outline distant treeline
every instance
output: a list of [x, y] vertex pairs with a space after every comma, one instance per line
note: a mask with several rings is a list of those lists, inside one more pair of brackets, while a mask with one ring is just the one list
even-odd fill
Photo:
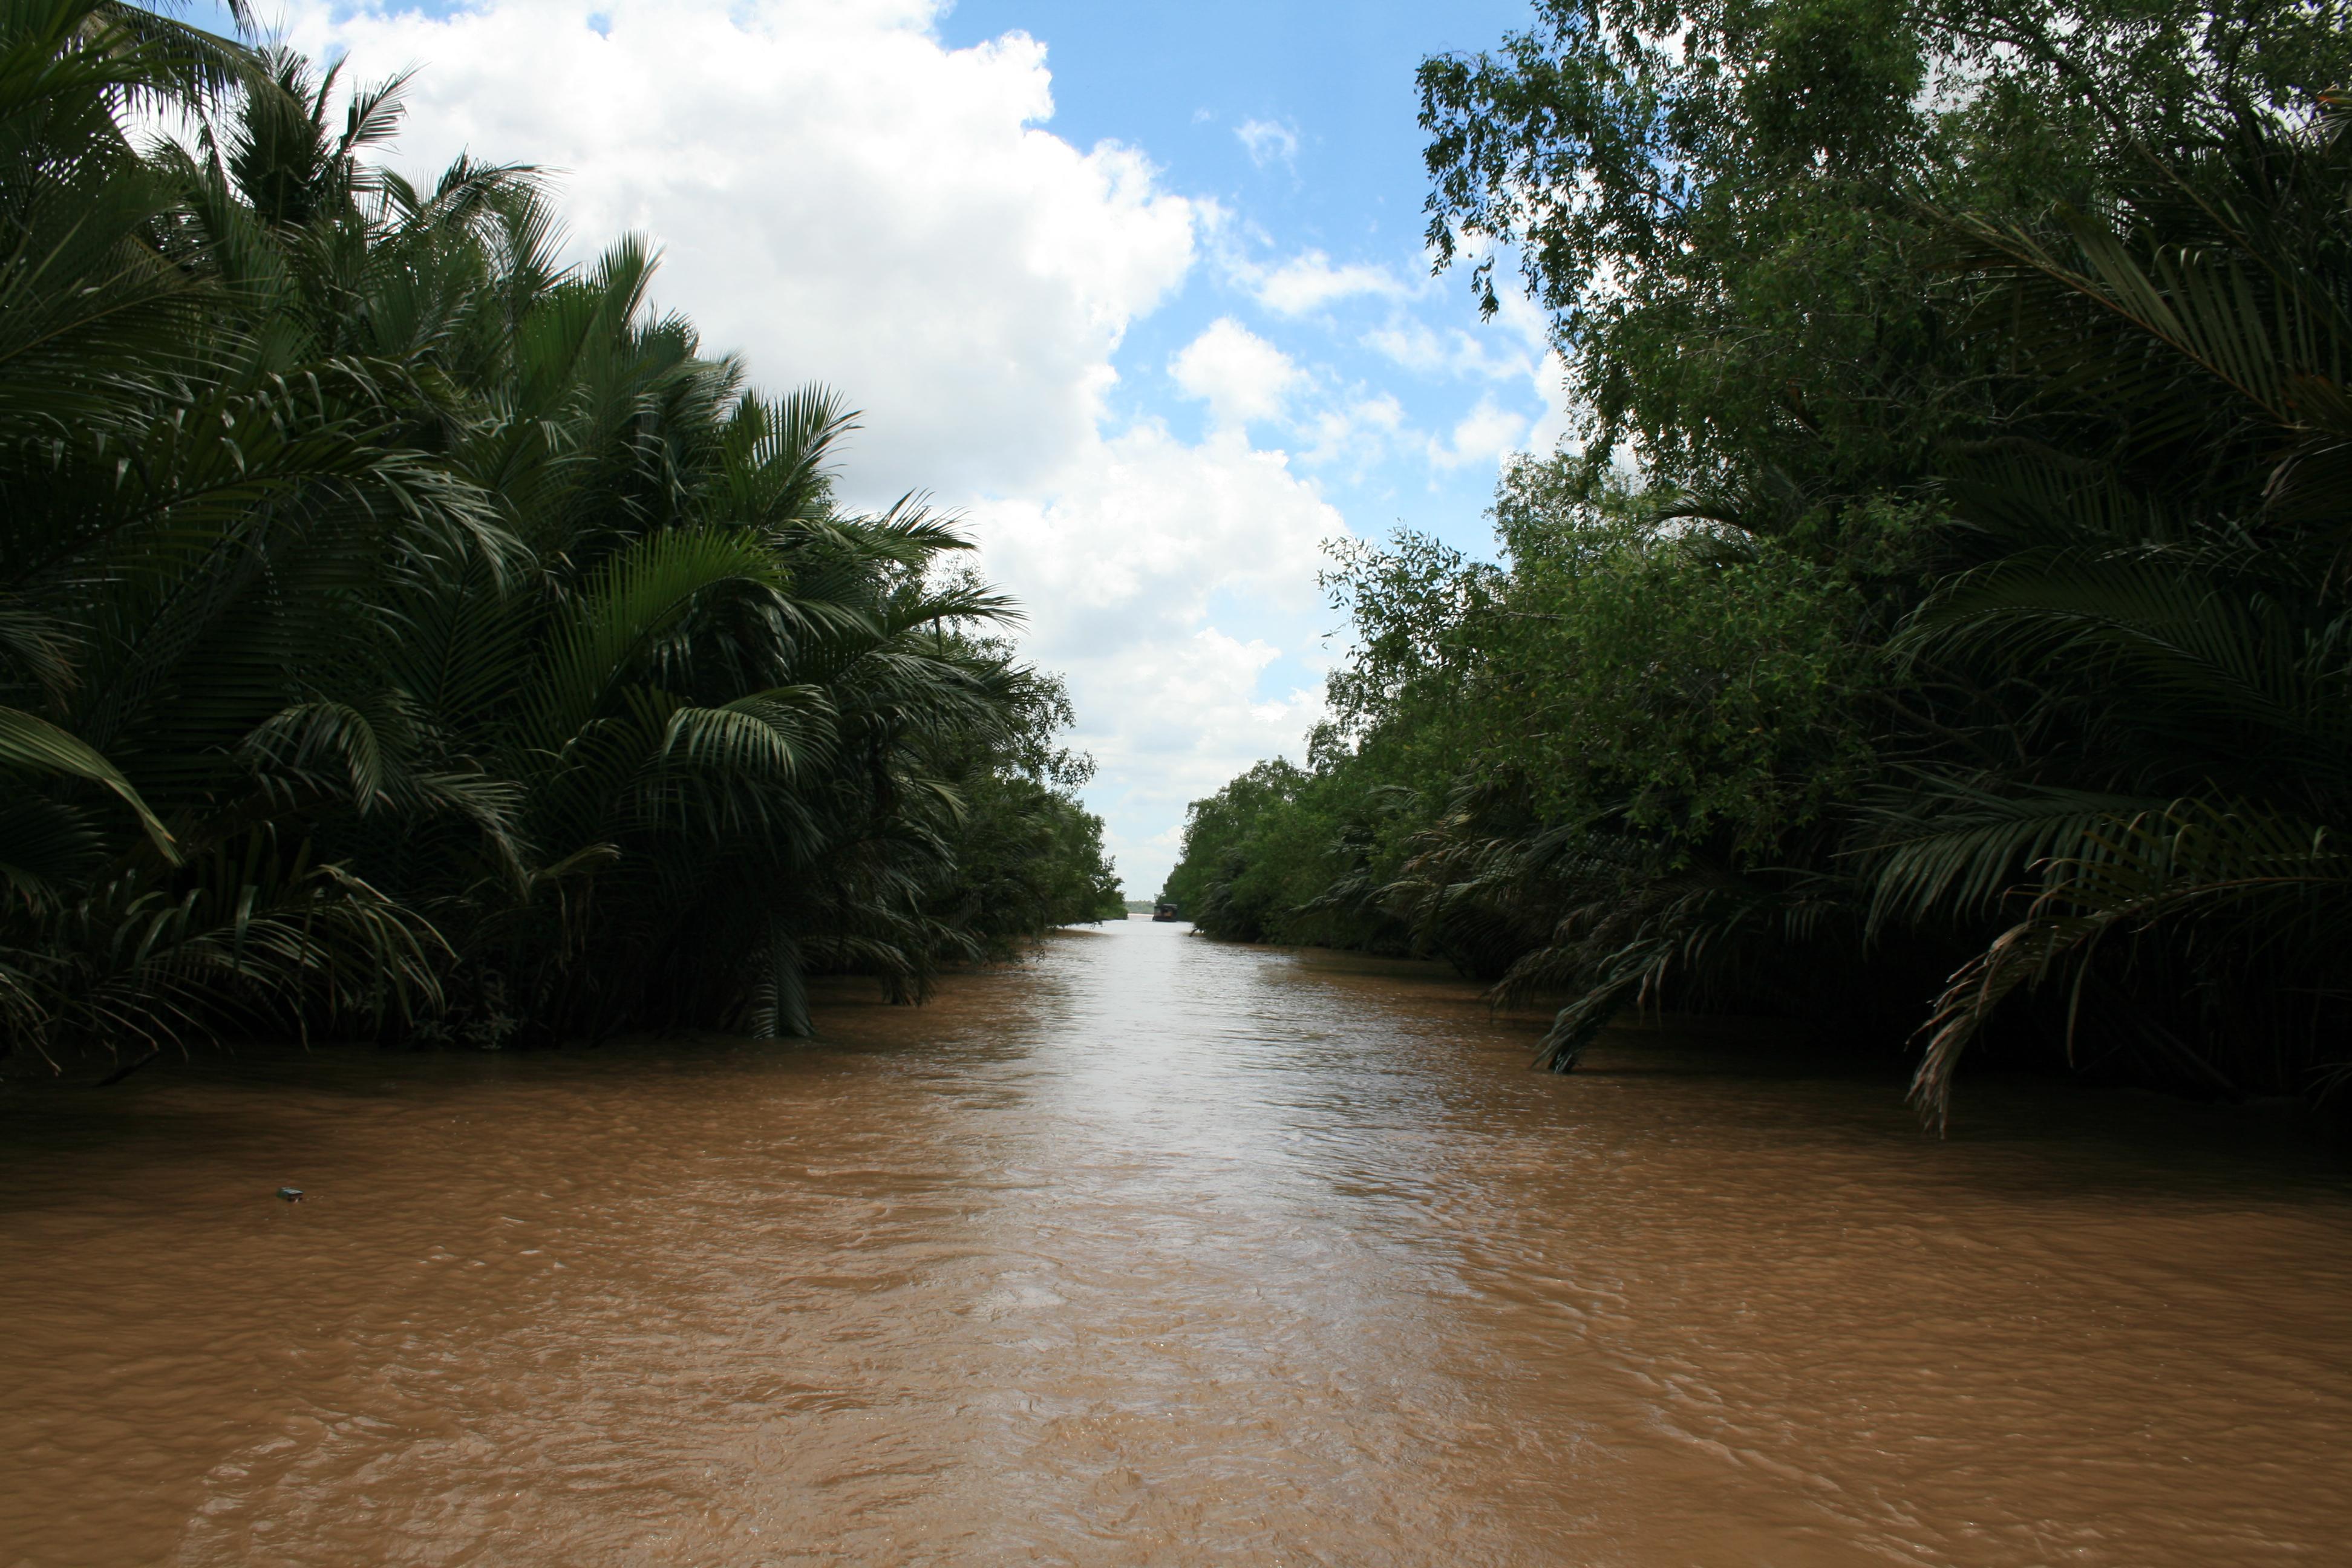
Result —
[[836, 503], [826, 468], [851, 416], [824, 391], [761, 396], [736, 361], [705, 353], [689, 321], [646, 306], [655, 258], [632, 238], [583, 268], [562, 264], [560, 220], [534, 170], [464, 160], [419, 186], [369, 160], [401, 119], [399, 79], [349, 92], [286, 50], [251, 51], [129, 5], [89, 0], [0, 0], [0, 1051], [123, 1054], [254, 1030], [498, 1046], [665, 1025], [803, 1034], [805, 971], [863, 971], [912, 998], [942, 963], [1007, 953], [1033, 935], [1121, 909], [1096, 820], [1071, 795], [1088, 765], [1055, 744], [1071, 715], [1059, 681], [1019, 663], [1002, 638], [1012, 605], [953, 562], [967, 542], [915, 500], [867, 516]]
[[1195, 806], [1168, 892], [1208, 934], [1444, 955], [1511, 1001], [1564, 1000], [1543, 1051], [1562, 1070], [1628, 1005], [1777, 1013], [1920, 1053], [1916, 1097], [1939, 1120], [1966, 1047], [2222, 1094], [2323, 1091], [2352, 1068], [2352, 31], [2335, 0], [2224, 7], [2163, 0], [1785, 0], [1660, 5], [1543, 0], [1537, 26], [1487, 56], [1428, 59], [1419, 76], [1439, 256], [1477, 255], [1473, 287], [1496, 307], [1495, 256], [1516, 254], [1554, 330], [1584, 422], [1581, 455], [1519, 461], [1497, 491], [1498, 565], [1410, 534], [1342, 555], [1328, 581], [1355, 630], [1304, 768], [1266, 762]]

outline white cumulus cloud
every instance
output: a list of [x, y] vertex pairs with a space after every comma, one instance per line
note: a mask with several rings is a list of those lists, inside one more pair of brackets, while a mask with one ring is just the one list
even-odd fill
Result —
[[[1120, 431], [1105, 417], [1117, 350], [1130, 325], [1173, 297], [1223, 218], [1214, 202], [1173, 190], [1141, 152], [1109, 142], [1081, 150], [1047, 130], [1054, 104], [1045, 47], [1023, 33], [953, 50], [935, 32], [947, 0], [482, 0], [437, 16], [371, 1], [292, 0], [285, 37], [319, 59], [348, 52], [358, 80], [419, 67], [396, 163], [429, 174], [460, 153], [549, 169], [581, 258], [634, 229], [665, 247], [657, 299], [695, 317], [711, 351], [740, 352], [761, 385], [829, 382], [866, 413], [843, 477], [847, 497], [866, 505], [923, 488], [969, 518], [987, 568], [1028, 606], [1031, 656], [1069, 674], [1082, 732], [1104, 765], [1088, 799], [1105, 812], [1131, 889], [1157, 889], [1184, 805], [1260, 756], [1295, 748], [1317, 711], [1318, 546], [1346, 524], [1282, 452], [1253, 449], [1242, 427], [1279, 415], [1304, 374], [1282, 352], [1230, 321], [1217, 323], [1176, 358], [1176, 384], [1211, 405], [1215, 430], [1190, 445], [1149, 420]], [[1297, 132], [1266, 121], [1241, 131], [1260, 161], [1295, 159]]]
[[1310, 444], [1299, 455], [1299, 461], [1317, 468], [1345, 463], [1361, 471], [1380, 462], [1397, 446], [1408, 425], [1403, 405], [1391, 394], [1384, 392], [1336, 402], [1320, 408], [1303, 425]]
[[1279, 314], [1293, 316], [1317, 310], [1341, 300], [1368, 296], [1401, 299], [1412, 295], [1413, 288], [1384, 268], [1362, 264], [1334, 265], [1324, 252], [1311, 249], [1249, 280], [1258, 301]]
[[1172, 378], [1188, 395], [1208, 403], [1213, 419], [1222, 426], [1239, 426], [1251, 422], [1279, 417], [1302, 374], [1287, 354], [1228, 316], [1216, 321], [1174, 357], [1170, 366]]
[[431, 170], [462, 151], [560, 171], [562, 205], [583, 247], [642, 229], [666, 248], [658, 296], [692, 312], [713, 348], [744, 352], [757, 379], [773, 385], [819, 379], [840, 387], [868, 416], [848, 480], [867, 498], [918, 486], [948, 492], [1019, 485], [1050, 470], [1093, 435], [1126, 326], [1160, 302], [1193, 266], [1200, 205], [1165, 189], [1141, 153], [1109, 142], [1083, 152], [1041, 128], [1054, 108], [1043, 46], [1017, 32], [971, 49], [945, 49], [929, 30], [939, 6], [918, 0], [497, 0], [440, 16], [371, 7], [352, 11], [302, 0], [289, 16], [289, 40], [317, 56], [348, 48], [362, 79], [419, 65], [399, 162]]
[[1475, 465], [1499, 465], [1507, 455], [1526, 448], [1532, 422], [1523, 416], [1497, 405], [1490, 397], [1482, 397], [1477, 405], [1455, 425], [1449, 437], [1430, 442], [1430, 460], [1440, 468], [1453, 468]]
[[1401, 315], [1364, 335], [1363, 344], [1415, 374], [1494, 381], [1509, 380], [1529, 374], [1539, 349], [1526, 349], [1456, 327], [1439, 330], [1418, 319]]
[[[988, 572], [1019, 586], [1036, 610], [1031, 654], [1067, 676], [1079, 718], [1078, 738], [1104, 766], [1095, 798], [1107, 815], [1131, 891], [1155, 891], [1173, 857], [1160, 834], [1191, 799], [1211, 792], [1258, 758], [1297, 749], [1321, 708], [1320, 684], [1262, 692], [1267, 668], [1286, 658], [1319, 670], [1324, 612], [1316, 582], [1324, 542], [1346, 532], [1344, 521], [1282, 453], [1255, 449], [1230, 429], [1191, 446], [1150, 423], [1092, 445], [1045, 487], [1045, 495], [985, 501], [972, 509]], [[1253, 631], [1238, 637], [1215, 623], [1236, 610]]]

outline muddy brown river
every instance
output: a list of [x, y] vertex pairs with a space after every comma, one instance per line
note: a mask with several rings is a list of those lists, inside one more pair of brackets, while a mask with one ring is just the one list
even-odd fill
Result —
[[1488, 1017], [1470, 986], [1399, 965], [1223, 946], [1142, 921], [1060, 936], [1025, 970], [963, 978], [919, 1012], [835, 996], [812, 1047], [675, 1041], [519, 1058], [274, 1052], [147, 1073], [115, 1089], [17, 1092], [0, 1112], [0, 1566], [469, 1564], [2112, 1564], [2117, 1567], [2352, 1562], [2352, 1187], [2283, 1120], [2044, 1083], [1972, 1083], [1951, 1142], [1920, 1136], [1892, 1078], [1685, 1030], [1615, 1036], [1571, 1079], [1527, 1071], [1532, 1022]]

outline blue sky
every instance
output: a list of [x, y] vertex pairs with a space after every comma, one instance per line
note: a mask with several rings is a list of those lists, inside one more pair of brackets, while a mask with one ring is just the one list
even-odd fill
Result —
[[318, 56], [349, 51], [355, 79], [419, 68], [397, 163], [427, 172], [461, 151], [558, 170], [580, 256], [633, 228], [667, 247], [660, 291], [772, 385], [817, 379], [840, 387], [868, 416], [843, 473], [845, 494], [867, 505], [918, 489], [968, 520], [988, 569], [1030, 605], [1027, 648], [1066, 675], [1100, 773], [1090, 791], [1131, 894], [1154, 891], [1173, 858], [1184, 805], [1261, 755], [1298, 751], [1317, 713], [1335, 617], [1314, 584], [1324, 540], [1412, 526], [1482, 552], [1496, 468], [1510, 450], [1549, 446], [1565, 429], [1540, 320], [1521, 304], [1481, 324], [1460, 276], [1428, 277], [1413, 68], [1429, 52], [1488, 47], [1529, 18], [1525, 0], [1458, 0], [1454, 4], [1080, 4], [1058, 0], [496, 0], [423, 8], [297, 2], [280, 16], [289, 40]]
[[[1464, 371], [1399, 374], [1399, 363], [1363, 342], [1396, 318], [1492, 341], [1503, 335], [1479, 325], [1459, 273], [1431, 280], [1423, 241], [1425, 182], [1413, 72], [1433, 52], [1486, 48], [1530, 19], [1527, 0], [1461, 0], [1454, 4], [1087, 4], [1067, 0], [960, 0], [938, 25], [943, 42], [968, 47], [1017, 30], [1044, 42], [1054, 87], [1053, 132], [1081, 147], [1109, 139], [1141, 149], [1174, 189], [1213, 196], [1235, 216], [1237, 247], [1267, 265], [1318, 251], [1338, 267], [1372, 267], [1418, 289], [1411, 300], [1360, 296], [1296, 316], [1271, 311], [1237, 280], [1203, 269], [1173, 299], [1132, 327], [1119, 356], [1129, 412], [1157, 414], [1195, 435], [1206, 423], [1206, 408], [1174, 398], [1160, 368], [1217, 317], [1230, 314], [1286, 350], [1401, 400], [1423, 422], [1448, 426], [1464, 413]], [[1393, 519], [1480, 543], [1490, 477], [1407, 463], [1318, 475], [1355, 523], [1384, 529]], [[1505, 342], [1497, 353], [1521, 353], [1523, 342]]]
[[[938, 25], [943, 42], [967, 47], [1019, 30], [1045, 44], [1055, 103], [1050, 128], [1079, 146], [1112, 140], [1144, 150], [1176, 189], [1213, 195], [1236, 217], [1235, 247], [1267, 265], [1318, 251], [1338, 268], [1372, 268], [1416, 289], [1413, 297], [1357, 296], [1297, 314], [1269, 310], [1243, 281], [1203, 270], [1160, 309], [1135, 323], [1120, 351], [1122, 416], [1160, 417], [1196, 439], [1212, 420], [1207, 405], [1186, 397], [1164, 367], [1216, 320], [1225, 317], [1366, 395], [1393, 395], [1412, 422], [1442, 435], [1476, 409], [1496, 378], [1469, 369], [1411, 366], [1365, 342], [1400, 325], [1467, 332], [1480, 343], [1506, 336], [1479, 323], [1459, 271], [1432, 279], [1424, 243], [1426, 183], [1413, 73], [1431, 53], [1485, 49], [1529, 20], [1527, 0], [1465, 0], [1457, 4], [1084, 4], [1075, 0], [960, 0]], [[1444, 466], [1408, 453], [1370, 462], [1340, 460], [1315, 467], [1314, 478], [1359, 535], [1411, 526], [1484, 553], [1493, 462]], [[1259, 689], [1270, 695], [1320, 678], [1301, 649], [1265, 669]], [[1496, 400], [1504, 414], [1540, 415], [1529, 386]], [[1525, 354], [1525, 342], [1504, 342], [1496, 356]]]

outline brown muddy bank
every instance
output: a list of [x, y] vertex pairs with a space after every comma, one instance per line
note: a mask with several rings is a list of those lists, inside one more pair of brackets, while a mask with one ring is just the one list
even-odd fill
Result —
[[539, 1058], [257, 1054], [0, 1107], [0, 1363], [12, 1461], [0, 1475], [0, 1564], [698, 1563], [2210, 1563], [2327, 1562], [2352, 1535], [2352, 1190], [2330, 1162], [2256, 1118], [2144, 1097], [1992, 1082], [1973, 1087], [1949, 1143], [1920, 1136], [1892, 1078], [1696, 1036], [1621, 1036], [1569, 1079], [1525, 1071], [1530, 1024], [1486, 1017], [1472, 987], [1394, 965], [1208, 944], [1144, 921], [1058, 938], [1029, 970], [964, 978], [921, 1012], [835, 998], [816, 1047], [650, 1043]]

